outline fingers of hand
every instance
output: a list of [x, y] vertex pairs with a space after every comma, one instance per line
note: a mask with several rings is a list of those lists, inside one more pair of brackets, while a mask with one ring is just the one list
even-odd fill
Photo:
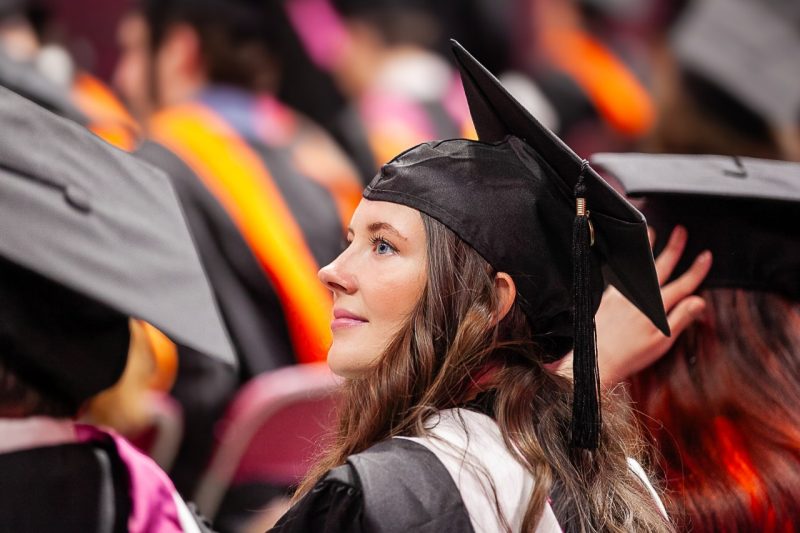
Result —
[[690, 296], [680, 301], [668, 315], [668, 321], [671, 331], [670, 346], [678, 336], [693, 322], [703, 315], [706, 305], [705, 300], [698, 296]]
[[669, 311], [682, 300], [694, 292], [709, 272], [712, 264], [712, 259], [710, 251], [704, 251], [697, 257], [692, 265], [687, 271], [674, 281], [663, 287], [662, 292], [662, 297], [665, 309]]
[[667, 316], [672, 336], [667, 337], [653, 327], [649, 343], [636, 359], [630, 361], [625, 370], [625, 377], [646, 368], [662, 357], [672, 346], [678, 337], [689, 325], [702, 316], [706, 304], [704, 299], [698, 296], [688, 296], [679, 302]]
[[673, 229], [666, 246], [656, 259], [655, 263], [659, 284], [664, 284], [672, 273], [682, 254], [685, 248], [687, 237], [687, 233], [685, 228], [681, 226], [677, 226]]

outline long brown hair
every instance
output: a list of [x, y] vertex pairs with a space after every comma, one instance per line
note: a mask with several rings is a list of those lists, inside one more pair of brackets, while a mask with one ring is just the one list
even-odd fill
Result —
[[507, 447], [537, 480], [523, 521], [523, 531], [533, 531], [549, 498], [562, 527], [569, 531], [671, 531], [671, 527], [658, 510], [651, 496], [629, 469], [625, 458], [639, 456], [637, 434], [629, 424], [629, 412], [615, 391], [604, 397], [605, 421], [599, 449], [594, 453], [573, 450], [569, 444], [569, 423], [571, 415], [571, 382], [544, 369], [541, 352], [530, 341], [532, 334], [522, 310], [516, 303], [499, 325], [494, 317], [498, 304], [493, 271], [489, 264], [445, 226], [422, 214], [427, 240], [428, 276], [423, 295], [399, 332], [366, 376], [346, 381], [338, 429], [332, 445], [300, 486], [297, 498], [306, 492], [330, 469], [344, 463], [349, 455], [363, 451], [378, 442], [397, 435], [418, 436], [425, 433], [423, 422], [435, 411], [463, 405], [488, 365], [499, 369], [491, 382], [496, 394], [495, 415]]
[[800, 455], [800, 306], [778, 295], [735, 289], [711, 289], [702, 293], [707, 303], [703, 318], [684, 332], [667, 355], [650, 368], [634, 377], [632, 392], [659, 445], [669, 488], [676, 493], [670, 515], [684, 518], [693, 531], [794, 531], [794, 524], [800, 523], [800, 477], [797, 473]]

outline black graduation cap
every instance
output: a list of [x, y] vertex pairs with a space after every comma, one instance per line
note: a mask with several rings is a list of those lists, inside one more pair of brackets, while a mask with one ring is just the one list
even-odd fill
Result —
[[65, 407], [74, 413], [86, 399], [113, 385], [120, 377], [125, 368], [130, 340], [129, 321], [128, 317], [111, 308], [6, 259], [0, 257], [0, 340], [2, 364], [46, 397], [56, 399]]
[[[31, 272], [75, 294], [54, 301], [90, 301], [126, 318], [133, 317], [152, 323], [176, 342], [234, 364], [233, 352], [170, 180], [162, 172], [111, 146], [77, 124], [57, 116], [4, 88], [0, 88], [0, 228], [0, 256], [4, 261]], [[107, 372], [90, 368], [85, 358], [69, 358], [69, 351], [62, 353], [54, 339], [49, 345], [50, 358], [34, 356], [20, 365], [35, 366], [44, 374], [63, 381], [62, 389], [78, 397], [107, 383]], [[35, 342], [21, 328], [4, 329], [15, 341], [14, 357], [25, 358], [27, 342]], [[91, 339], [86, 339], [85, 350], [99, 352], [90, 366], [119, 365], [113, 353], [104, 359], [101, 350], [91, 350]], [[0, 283], [23, 283], [35, 287], [35, 277], [3, 275]], [[11, 306], [13, 300], [2, 299], [0, 306]], [[1, 292], [8, 296], [13, 290], [7, 287]], [[57, 326], [42, 326], [42, 333]], [[99, 332], [86, 329], [88, 337]], [[41, 292], [30, 289], [31, 298]], [[43, 311], [38, 316], [57, 316]]]
[[795, 0], [704, 0], [692, 2], [677, 24], [671, 36], [676, 57], [683, 68], [720, 88], [772, 126], [794, 126], [800, 116], [800, 49], [800, 3]]
[[425, 143], [402, 154], [383, 167], [365, 191], [364, 198], [402, 203], [438, 219], [481, 254], [495, 269], [509, 273], [517, 284], [518, 298], [542, 347], [557, 358], [574, 348], [575, 398], [574, 402], [573, 441], [578, 447], [596, 448], [600, 425], [594, 325], [594, 317], [604, 286], [604, 276], [659, 327], [665, 334], [669, 332], [643, 216], [556, 136], [533, 118], [482, 65], [457, 43], [453, 42], [469, 105], [480, 141], [456, 140]]
[[[678, 224], [685, 226], [688, 232], [687, 248], [673, 274], [673, 279], [686, 271], [699, 252], [710, 249], [714, 258], [713, 265], [701, 287], [726, 287], [775, 292], [800, 302], [800, 225], [797, 221], [800, 211], [800, 164], [787, 162], [738, 157], [703, 155], [635, 154], [596, 154], [591, 161], [618, 179], [629, 196], [644, 198], [643, 210], [649, 223], [659, 235], [665, 236]], [[662, 238], [655, 249], [659, 252], [667, 240]]]

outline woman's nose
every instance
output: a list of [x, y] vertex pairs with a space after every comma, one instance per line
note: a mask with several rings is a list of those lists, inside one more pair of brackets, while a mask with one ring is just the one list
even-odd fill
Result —
[[318, 271], [318, 276], [321, 281], [327, 288], [335, 293], [352, 294], [356, 289], [355, 277], [347, 271], [342, 261], [342, 256], [338, 256], [340, 257]]

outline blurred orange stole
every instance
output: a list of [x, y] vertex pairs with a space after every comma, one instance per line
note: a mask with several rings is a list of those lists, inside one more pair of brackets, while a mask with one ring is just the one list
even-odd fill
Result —
[[331, 338], [330, 325], [332, 301], [328, 292], [317, 278], [318, 267], [299, 227], [263, 161], [241, 136], [221, 117], [207, 106], [194, 102], [170, 108], [155, 115], [150, 124], [152, 138], [170, 150], [187, 164], [227, 211], [275, 287], [282, 305], [297, 360], [302, 363], [324, 361]]
[[80, 72], [76, 77], [73, 84], [71, 96], [78, 108], [86, 114], [90, 121], [88, 128], [106, 141], [126, 151], [130, 151], [135, 148], [140, 134], [139, 126], [113, 92], [101, 81], [85, 72]]
[[545, 55], [557, 66], [572, 77], [585, 92], [604, 120], [613, 128], [623, 134], [634, 138], [642, 136], [651, 129], [656, 119], [655, 104], [647, 91], [627, 66], [615, 56], [607, 46], [582, 29], [559, 29], [544, 31], [543, 42]]

